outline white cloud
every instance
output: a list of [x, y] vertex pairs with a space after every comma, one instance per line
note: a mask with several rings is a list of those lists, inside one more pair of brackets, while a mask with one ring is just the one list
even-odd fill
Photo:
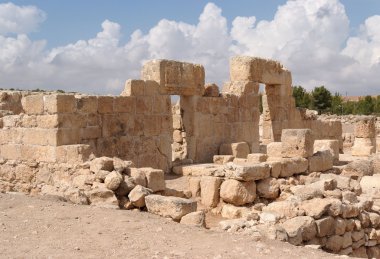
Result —
[[[293, 83], [302, 85], [310, 89], [317, 85], [323, 84], [333, 91], [340, 91], [343, 95], [347, 91], [351, 94], [362, 94], [366, 91], [373, 94], [380, 94], [380, 89], [377, 80], [380, 69], [379, 61], [380, 55], [380, 16], [369, 17], [362, 26], [359, 35], [349, 36], [349, 21], [343, 5], [337, 0], [292, 0], [279, 7], [273, 19], [269, 21], [259, 21], [254, 17], [235, 17], [229, 32], [227, 21], [219, 7], [211, 3], [207, 4], [200, 16], [197, 24], [190, 24], [162, 19], [145, 35], [138, 29], [132, 34], [127, 45], [120, 44], [121, 28], [119, 24], [106, 20], [102, 24], [102, 30], [93, 38], [46, 50], [44, 41], [31, 41], [26, 33], [36, 30], [40, 22], [45, 18], [45, 14], [36, 7], [21, 7], [10, 4], [0, 4], [0, 78], [0, 87], [62, 89], [92, 93], [120, 93], [126, 78], [139, 78], [139, 72], [144, 61], [154, 58], [167, 58], [199, 63], [205, 66], [208, 81], [217, 82], [220, 86], [223, 81], [228, 80], [228, 58], [237, 54], [250, 55], [277, 59], [293, 71]], [[4, 19], [1, 12], [6, 9], [11, 13]], [[9, 33], [18, 34], [11, 37]], [[4, 26], [12, 23], [17, 25]]]
[[19, 34], [31, 32], [37, 29], [39, 24], [45, 20], [46, 14], [41, 10], [34, 6], [18, 6], [11, 3], [4, 3], [0, 5], [0, 34], [15, 33]]

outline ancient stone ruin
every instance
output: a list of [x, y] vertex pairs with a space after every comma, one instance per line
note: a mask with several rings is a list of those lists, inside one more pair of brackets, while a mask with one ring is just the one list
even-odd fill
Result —
[[[214, 84], [205, 84], [204, 66], [169, 60], [152, 60], [143, 65], [140, 80], [127, 80], [121, 96], [91, 96], [80, 94], [71, 94], [1, 91], [0, 168], [0, 191], [59, 196], [74, 203], [115, 208], [130, 209], [136, 208], [167, 217], [184, 224], [215, 228], [290, 242], [295, 245], [306, 245], [331, 252], [355, 256], [380, 257], [380, 158], [376, 156], [376, 132], [375, 121], [372, 117], [359, 119], [349, 148], [353, 156], [363, 156], [363, 159], [347, 163], [339, 158], [348, 145], [339, 120], [328, 120], [310, 115], [309, 111], [296, 108], [292, 94], [292, 74], [278, 62], [252, 57], [233, 57], [230, 63], [230, 81], [225, 83], [222, 91]], [[219, 217], [219, 224], [213, 225], [209, 217]], [[178, 102], [172, 106], [171, 99], [172, 95], [179, 96]], [[260, 116], [260, 97], [262, 101], [263, 112]], [[265, 92], [259, 93], [261, 83]]]

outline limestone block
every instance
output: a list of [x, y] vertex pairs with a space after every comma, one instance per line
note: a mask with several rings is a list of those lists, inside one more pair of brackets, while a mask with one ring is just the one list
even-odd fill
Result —
[[113, 191], [119, 188], [120, 185], [123, 180], [123, 176], [119, 173], [115, 171], [113, 171], [106, 176], [104, 181], [105, 187]]
[[350, 183], [351, 179], [348, 177], [338, 175], [330, 173], [328, 174], [321, 174], [320, 178], [323, 179], [333, 179], [335, 180], [337, 184], [337, 188], [338, 188], [341, 190], [350, 190]]
[[164, 171], [159, 169], [155, 169], [147, 167], [145, 168], [140, 168], [141, 171], [145, 174], [147, 183], [147, 188], [151, 189], [154, 192], [161, 191], [165, 190], [165, 186]]
[[291, 176], [295, 174], [298, 174], [306, 172], [308, 169], [309, 164], [307, 159], [305, 158], [297, 157], [299, 158], [285, 158], [281, 160], [281, 164], [282, 166], [281, 170], [280, 177], [287, 177]]
[[144, 95], [145, 81], [143, 80], [138, 80], [128, 79], [125, 84], [125, 86], [123, 92], [119, 95], [124, 96], [140, 96]]
[[140, 185], [138, 185], [132, 189], [128, 196], [129, 199], [132, 204], [136, 207], [140, 208], [145, 206], [145, 197], [151, 194], [152, 192], [153, 191]]
[[248, 81], [244, 80], [242, 81], [236, 81], [226, 82], [223, 86], [223, 93], [228, 94], [232, 94], [236, 96], [250, 95], [252, 94], [257, 95], [259, 91], [259, 83], [252, 81]]
[[315, 198], [315, 199], [303, 201], [299, 208], [303, 209], [305, 211], [306, 215], [310, 216], [316, 219], [318, 219], [322, 217], [328, 210], [332, 203], [332, 201], [328, 199]]
[[362, 189], [363, 192], [366, 193], [370, 194], [373, 193], [380, 193], [380, 174], [375, 174], [377, 175], [369, 176], [363, 176], [360, 181], [360, 185]]
[[344, 167], [342, 171], [341, 176], [349, 177], [353, 179], [359, 179], [364, 176], [369, 176], [373, 175], [373, 168], [371, 162], [367, 160], [356, 160], [352, 162], [351, 162]]
[[216, 84], [212, 83], [213, 84], [206, 84], [205, 87], [204, 96], [211, 97], [218, 97], [219, 95], [219, 88]]
[[96, 158], [90, 162], [90, 170], [95, 173], [96, 173], [101, 170], [109, 171], [109, 172], [113, 171], [114, 167], [113, 163], [113, 159], [108, 157], [98, 157], [100, 158]]
[[222, 182], [222, 178], [208, 176], [204, 176], [202, 177], [201, 178], [200, 184], [201, 190], [201, 203], [207, 207], [216, 207], [219, 202], [220, 192], [219, 188]]
[[23, 160], [32, 161], [30, 160], [41, 162], [55, 162], [57, 161], [56, 156], [56, 147], [50, 146], [29, 145], [24, 144], [20, 146], [21, 152], [21, 160]]
[[196, 211], [197, 205], [196, 201], [194, 201], [182, 198], [168, 196], [154, 195], [149, 195], [145, 197], [145, 201], [148, 212], [159, 215], [165, 217], [169, 217], [176, 221], [178, 221], [185, 215]]
[[298, 208], [297, 210], [298, 203], [294, 201], [288, 200], [284, 200], [286, 201], [277, 201], [269, 203], [267, 206], [262, 209], [262, 211], [267, 212], [272, 212], [277, 214], [282, 218], [293, 218], [297, 216], [298, 216]]
[[276, 178], [278, 178], [279, 177], [281, 173], [282, 165], [280, 161], [270, 161], [265, 163], [268, 164], [270, 168], [270, 173], [271, 177]]
[[294, 195], [302, 201], [308, 200], [316, 198], [323, 198], [323, 193], [320, 189], [312, 188], [311, 188], [307, 185], [298, 185], [300, 186], [295, 186], [291, 187], [291, 191], [292, 191]]
[[229, 170], [230, 168], [230, 173], [226, 175], [229, 178], [242, 181], [252, 181], [264, 179], [269, 177], [270, 175], [270, 168], [268, 164], [264, 163], [256, 164], [251, 164], [248, 163], [240, 165], [235, 164], [231, 165], [228, 165]]
[[4, 144], [0, 146], [0, 152], [1, 158], [6, 159], [15, 160], [19, 160], [23, 159], [24, 160], [28, 160], [28, 157], [22, 157], [21, 150], [21, 144]]
[[364, 138], [355, 138], [354, 144], [351, 149], [351, 154], [354, 156], [369, 156], [375, 153], [376, 153], [376, 144], [374, 143], [374, 139]]
[[188, 188], [192, 195], [192, 198], [199, 197], [200, 197], [201, 193], [201, 188], [200, 184], [201, 180], [200, 177], [190, 177], [188, 181]]
[[330, 152], [331, 151], [325, 150], [324, 151], [320, 151], [316, 152], [313, 156], [309, 157], [309, 172], [323, 172], [329, 170], [333, 167], [333, 157]]
[[115, 208], [119, 208], [118, 203], [118, 201], [114, 193], [110, 190], [105, 187], [101, 187], [99, 188], [95, 188], [88, 193], [87, 195], [89, 199], [91, 205], [98, 206], [98, 207]]
[[219, 149], [219, 154], [222, 155], [231, 155], [235, 157], [236, 158], [247, 158], [247, 157], [250, 152], [249, 145], [245, 142], [240, 142], [236, 143], [226, 143], [221, 145]]
[[110, 96], [98, 96], [98, 113], [103, 114], [109, 114], [114, 112], [114, 97]]
[[59, 113], [74, 113], [76, 110], [76, 102], [75, 97], [74, 95], [60, 94], [53, 94], [51, 95], [45, 95], [43, 96], [44, 104], [44, 110], [50, 114]]
[[57, 130], [56, 131], [56, 146], [67, 145], [77, 144], [80, 143], [80, 130], [75, 128], [61, 128]]
[[205, 212], [203, 211], [195, 211], [197, 212], [192, 212], [182, 217], [180, 223], [186, 225], [198, 227], [205, 227]]
[[274, 199], [278, 198], [280, 191], [280, 185], [276, 179], [277, 178], [267, 178], [257, 182], [256, 187], [257, 185], [257, 192], [258, 196], [263, 198], [270, 199]]
[[325, 247], [327, 249], [331, 251], [336, 253], [340, 251], [342, 247], [344, 241], [342, 236], [336, 235], [330, 237], [328, 237], [327, 240]]
[[282, 148], [282, 157], [300, 157], [307, 158], [313, 155], [314, 141], [313, 135], [311, 130], [307, 129], [284, 129], [281, 136]]
[[248, 154], [247, 158], [247, 162], [256, 163], [266, 162], [267, 158], [267, 155], [266, 154], [258, 153], [250, 153], [252, 154]]
[[291, 73], [287, 70], [279, 63], [275, 61], [254, 57], [241, 56], [237, 56], [230, 59], [230, 75], [231, 81], [251, 81], [269, 84], [276, 84], [291, 85]]
[[75, 96], [76, 100], [76, 103], [77, 111], [81, 113], [97, 113], [98, 109], [98, 100], [97, 96]]
[[56, 147], [56, 153], [57, 161], [63, 163], [70, 163], [72, 164], [83, 163], [87, 161], [93, 152], [92, 146], [83, 144], [79, 144], [77, 145], [68, 145], [60, 146]]
[[296, 235], [301, 235], [302, 239], [302, 241], [307, 241], [311, 240], [316, 236], [317, 232], [317, 230], [315, 222], [313, 218], [308, 216], [300, 216], [287, 220], [283, 223], [280, 225], [284, 228], [290, 238], [298, 236]]
[[375, 118], [374, 116], [364, 116], [358, 120], [355, 124], [354, 131], [355, 138], [372, 138], [376, 137]]
[[233, 204], [233, 205], [240, 206], [245, 204], [252, 203], [256, 197], [256, 185], [254, 181], [246, 182], [241, 182], [236, 180], [230, 179], [229, 180], [225, 180], [222, 184], [220, 190], [220, 196], [225, 202]]
[[234, 156], [230, 155], [214, 155], [213, 158], [213, 162], [216, 164], [225, 164], [229, 162], [232, 162], [234, 160]]
[[136, 112], [136, 97], [130, 96], [119, 96], [114, 98], [114, 112], [117, 113], [124, 113], [135, 114]]
[[335, 223], [334, 218], [330, 216], [329, 216], [327, 217], [326, 217], [316, 220], [317, 232], [317, 236], [319, 237], [323, 237], [333, 235], [335, 231], [334, 225]]
[[43, 95], [41, 94], [37, 94], [33, 95], [29, 95], [22, 98], [21, 101], [22, 107], [25, 114], [30, 114], [28, 115], [35, 114], [43, 114], [44, 110], [44, 104]]
[[53, 115], [40, 115], [36, 117], [37, 125], [38, 128], [57, 128], [59, 124], [59, 115], [55, 114], [51, 114]]
[[30, 128], [26, 128], [22, 130], [23, 133], [22, 137], [22, 141], [24, 144], [39, 145], [45, 145], [56, 146], [57, 144], [57, 129], [48, 129]]
[[141, 185], [142, 186], [147, 187], [147, 182], [145, 174], [143, 169], [137, 168], [130, 168], [130, 175], [133, 180], [137, 185]]
[[252, 212], [250, 208], [242, 206], [235, 206], [231, 204], [224, 204], [222, 208], [221, 214], [223, 218], [233, 219], [240, 218], [245, 218], [249, 216]]
[[141, 75], [142, 80], [151, 80], [155, 81], [160, 85], [159, 90], [160, 94], [177, 95], [183, 95], [185, 96], [198, 95], [202, 96], [204, 92], [205, 78], [205, 74], [203, 66], [195, 64], [188, 63], [169, 60], [151, 60], [144, 64]]
[[339, 160], [339, 141], [337, 140], [315, 140], [314, 143], [314, 153], [321, 151], [327, 150], [332, 154], [334, 161], [334, 163], [337, 163]]

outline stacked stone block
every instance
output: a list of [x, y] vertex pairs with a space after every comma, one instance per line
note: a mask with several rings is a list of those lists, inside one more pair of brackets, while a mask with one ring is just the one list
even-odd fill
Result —
[[355, 124], [354, 132], [355, 138], [354, 143], [352, 147], [352, 156], [368, 156], [372, 154], [376, 153], [376, 134], [375, 121], [375, 117], [370, 116], [366, 116], [359, 119]]

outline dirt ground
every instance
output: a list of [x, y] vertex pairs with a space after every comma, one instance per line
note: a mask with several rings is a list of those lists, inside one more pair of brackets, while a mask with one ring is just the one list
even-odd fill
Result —
[[281, 242], [265, 240], [255, 241], [252, 237], [224, 232], [220, 232], [181, 225], [170, 220], [144, 212], [106, 209], [80, 205], [75, 205], [49, 197], [31, 197], [20, 194], [0, 194], [0, 258], [103, 258], [108, 257], [141, 258], [331, 258], [336, 256], [314, 249], [297, 247]]

